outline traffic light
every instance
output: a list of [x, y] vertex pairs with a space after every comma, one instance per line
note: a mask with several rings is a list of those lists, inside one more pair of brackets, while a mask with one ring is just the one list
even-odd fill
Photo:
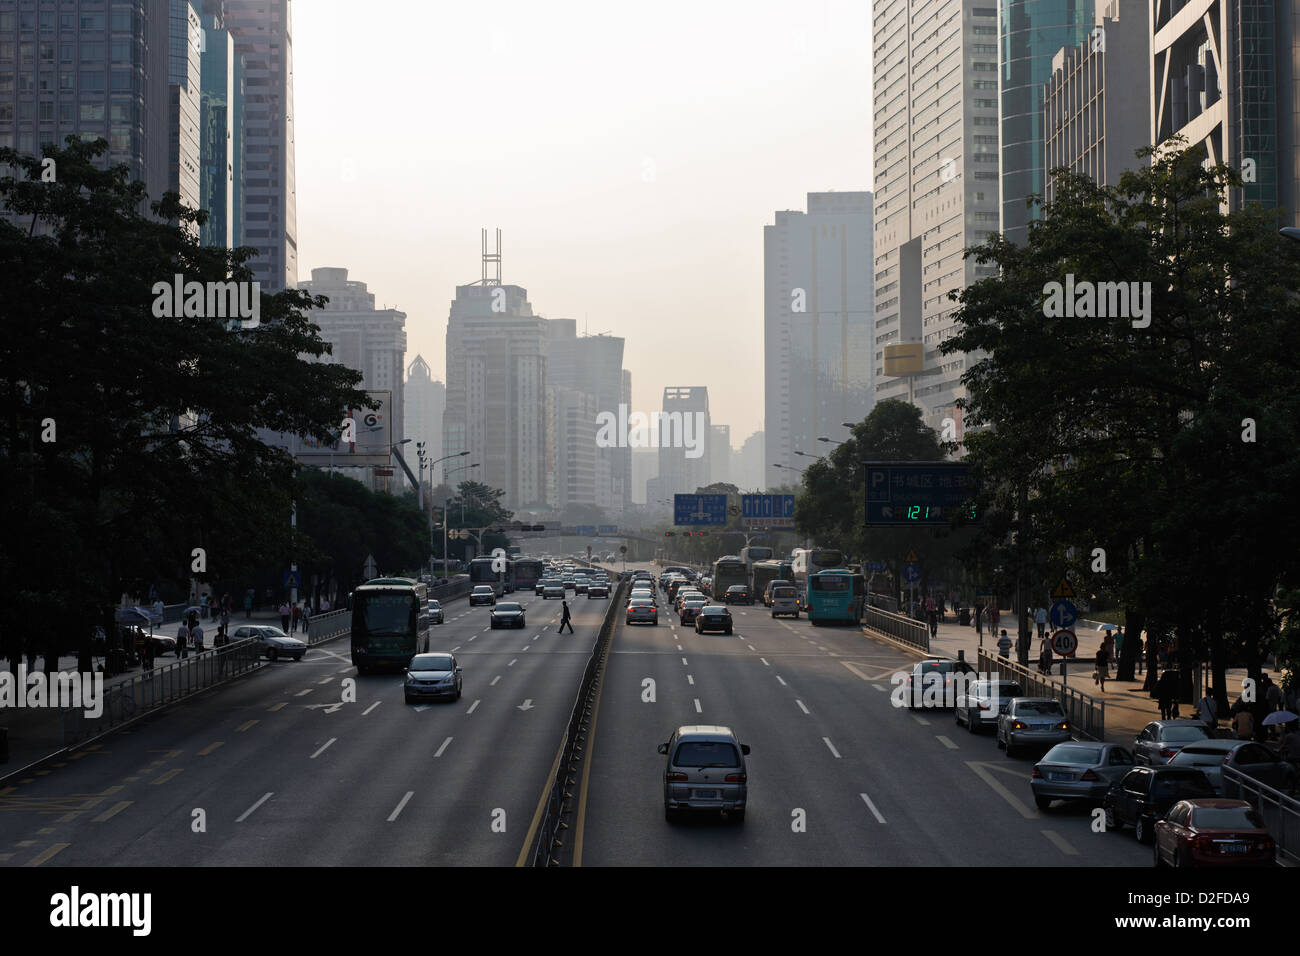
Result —
[[671, 531], [667, 531], [664, 533], [666, 538], [667, 537], [673, 537], [675, 533]]

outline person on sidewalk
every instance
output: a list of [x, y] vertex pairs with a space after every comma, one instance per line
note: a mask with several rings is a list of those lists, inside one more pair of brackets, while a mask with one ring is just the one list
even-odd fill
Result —
[[1156, 684], [1156, 694], [1160, 711], [1160, 719], [1174, 719], [1174, 701], [1177, 691], [1177, 680], [1176, 673], [1171, 670], [1166, 670], [1159, 677]]
[[301, 615], [301, 606], [296, 603], [291, 606], [291, 614], [290, 629], [289, 633], [296, 633], [297, 631]]
[[560, 626], [558, 633], [562, 634], [565, 626], [569, 627], [570, 634], [574, 633], [573, 627], [571, 621], [571, 615], [567, 600], [562, 600], [562, 616]]
[[282, 631], [288, 633], [290, 625], [291, 613], [291, 608], [286, 600], [279, 607], [278, 612], [280, 616], [282, 624]]
[[1038, 636], [1042, 639], [1045, 635], [1047, 620], [1047, 609], [1043, 607], [1039, 607], [1033, 612]]
[[1051, 644], [1044, 638], [1040, 643], [1039, 668], [1040, 672], [1045, 675], [1050, 675], [1053, 662], [1053, 650]]
[[302, 605], [301, 614], [301, 624], [304, 634], [309, 633], [310, 616], [311, 618], [310, 607], [307, 601], [304, 601]]
[[188, 649], [187, 645], [190, 631], [186, 622], [182, 620], [178, 629], [176, 641], [176, 650], [177, 658], [181, 659], [188, 656]]
[[246, 619], [251, 619], [253, 604], [253, 594], [251, 590], [244, 596], [244, 607]]
[[1118, 651], [1115, 642], [1115, 631], [1107, 629], [1103, 642], [1107, 653], [1108, 662], [1115, 663], [1117, 660]]
[[998, 639], [997, 644], [999, 655], [1003, 658], [1009, 658], [1009, 653], [1012, 645], [1012, 641], [1007, 633], [1006, 629], [1002, 629]]
[[1197, 716], [1206, 726], [1211, 737], [1217, 737], [1217, 708], [1214, 688], [1210, 687], [1198, 703], [1197, 708]]
[[1096, 667], [1094, 675], [1094, 683], [1099, 683], [1101, 691], [1105, 691], [1105, 682], [1109, 674], [1109, 655], [1104, 640], [1099, 646], [1095, 656], [1095, 661]]
[[937, 634], [938, 618], [938, 612], [934, 604], [933, 599], [928, 599], [927, 604], [928, 605], [926, 613], [931, 639], [935, 638]]
[[1250, 704], [1245, 703], [1240, 696], [1232, 708], [1232, 722], [1236, 740], [1250, 741], [1254, 733], [1254, 720]]
[[202, 653], [204, 649], [204, 632], [196, 615], [191, 614], [190, 623], [190, 641], [196, 653]]

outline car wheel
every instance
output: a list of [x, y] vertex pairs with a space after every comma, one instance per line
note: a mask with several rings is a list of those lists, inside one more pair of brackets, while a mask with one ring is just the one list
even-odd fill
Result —
[[1118, 831], [1123, 829], [1123, 824], [1116, 815], [1113, 807], [1105, 807], [1105, 822], [1107, 830], [1113, 830]]
[[[1161, 868], [1164, 866], [1164, 862], [1161, 856], [1158, 841], [1153, 841], [1153, 867], [1157, 868]], [[1175, 861], [1177, 858], [1175, 855]]]
[[728, 636], [733, 634], [733, 629], [732, 627], [728, 627], [725, 632]]
[[731, 811], [730, 816], [730, 821], [737, 825], [743, 825], [745, 820], [745, 809]]
[[665, 806], [664, 811], [664, 815], [665, 821], [671, 824], [678, 822], [678, 812], [671, 808]]
[[462, 696], [462, 689], [460, 685], [457, 688], [455, 699], [460, 700]]
[[1053, 799], [1048, 797], [1039, 795], [1035, 795], [1035, 802], [1038, 808], [1043, 811], [1048, 811], [1052, 805]]
[[1146, 843], [1150, 842], [1153, 835], [1151, 829], [1152, 825], [1150, 819], [1144, 816], [1139, 816], [1135, 823], [1135, 836], [1139, 843]]
[[1000, 731], [995, 731], [995, 742], [998, 749], [1003, 749], [1005, 745]]
[[300, 661], [304, 658], [302, 654], [299, 654], [294, 656], [294, 661]]
[[268, 657], [270, 661], [274, 662], [278, 660], [278, 650], [272, 647], [268, 652]]
[[405, 704], [410, 705], [412, 702], [412, 698], [408, 695], [404, 695], [404, 700]]

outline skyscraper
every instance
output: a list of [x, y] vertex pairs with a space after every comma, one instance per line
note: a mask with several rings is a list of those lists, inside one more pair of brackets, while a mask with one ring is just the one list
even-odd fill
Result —
[[274, 292], [297, 286], [296, 213], [291, 0], [226, 0], [226, 24], [235, 41], [236, 54], [244, 56], [246, 93], [244, 100], [244, 242], [259, 249], [259, 254], [247, 263], [264, 292]]
[[808, 212], [778, 211], [773, 225], [764, 226], [765, 302], [764, 346], [765, 356], [765, 423], [768, 483], [775, 483], [782, 477], [772, 464], [790, 464], [794, 451], [816, 449], [816, 438], [838, 428], [841, 422], [860, 419], [871, 410], [874, 379], [871, 356], [875, 314], [872, 273], [872, 196], [871, 192], [808, 193]]
[[[431, 463], [441, 458], [443, 422], [446, 399], [446, 384], [433, 378], [432, 369], [418, 353], [408, 366], [405, 383], [404, 438], [413, 439], [401, 447], [404, 458], [412, 471], [418, 475], [418, 442], [425, 442], [426, 460]], [[444, 468], [449, 465], [456, 467], [452, 462], [441, 462], [425, 473], [424, 480], [429, 487], [435, 487], [443, 480]]]
[[203, 245], [219, 245], [231, 248], [242, 245], [243, 131], [244, 66], [242, 56], [236, 55], [234, 40], [225, 28], [223, 0], [205, 0], [201, 17], [203, 46], [201, 58], [200, 180], [201, 206], [209, 211], [209, 219], [201, 229], [200, 240]]
[[731, 457], [730, 426], [722, 424], [711, 424], [709, 453], [710, 465], [709, 483], [733, 483], [731, 464]]
[[[954, 402], [965, 394], [959, 380], [970, 357], [940, 355], [938, 345], [952, 335], [956, 306], [946, 295], [997, 271], [963, 258], [963, 252], [999, 229], [997, 10], [990, 0], [945, 0], [921, 6], [906, 0], [873, 0], [874, 173], [874, 401], [898, 397], [920, 406], [929, 425], [940, 428], [945, 417], [958, 417]], [[776, 440], [770, 420], [766, 427], [769, 455]]]
[[648, 497], [672, 500], [677, 493], [692, 493], [709, 483], [709, 446], [711, 435], [707, 387], [666, 387], [663, 392], [662, 409], [658, 431], [659, 452], [657, 477], [648, 482]]
[[202, 32], [199, 16], [189, 0], [169, 0], [169, 66], [168, 73], [169, 115], [169, 157], [170, 189], [178, 193], [182, 202], [188, 207], [200, 208], [202, 199], [200, 184], [201, 161], [200, 132], [201, 108], [201, 68]]

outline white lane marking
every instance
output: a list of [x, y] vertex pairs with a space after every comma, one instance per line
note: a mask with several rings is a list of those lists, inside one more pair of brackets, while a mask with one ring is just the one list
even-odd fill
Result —
[[810, 713], [808, 709], [801, 700], [796, 699], [796, 703], [805, 715]]
[[930, 726], [930, 721], [916, 714], [912, 714], [913, 719], [922, 725], [926, 726]]
[[445, 750], [452, 741], [454, 737], [448, 736], [435, 753], [434, 758], [440, 757]]
[[879, 823], [883, 824], [886, 822], [884, 818], [870, 799], [866, 793], [860, 793], [860, 796], [866, 804]]
[[1078, 855], [1078, 851], [1073, 848], [1066, 840], [1054, 831], [1050, 830], [1042, 830], [1042, 834], [1050, 840], [1063, 854], [1071, 856]]
[[682, 646], [679, 644], [677, 644], [676, 647], [677, 650], [682, 650]]
[[321, 753], [336, 741], [337, 738], [330, 738], [327, 742], [320, 747], [315, 753], [313, 753], [309, 759], [314, 759]]
[[274, 792], [267, 792], [237, 819], [236, 822], [242, 822], [272, 796]]
[[540, 637], [540, 634], [533, 636], [532, 640], [535, 641]]
[[333, 675], [326, 677], [320, 681], [318, 681], [318, 685], [326, 684], [330, 682], [334, 679]]
[[341, 674], [348, 673], [354, 669], [350, 666], [341, 669], [335, 673]]
[[[1001, 796], [1025, 819], [1041, 818], [1041, 814], [1030, 808], [993, 777], [989, 769], [978, 761], [966, 761], [966, 765], [992, 788], [997, 793]], [[1023, 780], [1023, 770], [1013, 774]]]
[[775, 675], [778, 682], [782, 684], [782, 686], [788, 686], [784, 679], [779, 675]]
[[702, 713], [702, 709], [700, 700], [696, 697], [694, 700], [694, 705], [697, 713]]
[[760, 661], [765, 665], [763, 666], [770, 666], [770, 665], [766, 660], [765, 658], [760, 657]]
[[363, 712], [363, 716], [367, 715], [378, 706], [383, 702], [378, 700], [373, 703]]
[[881, 685], [877, 684], [872, 684], [873, 688], [879, 691], [885, 692], [886, 688]]
[[466, 712], [468, 716], [468, 714], [472, 714], [478, 706], [482, 699], [476, 699]]
[[507, 666], [512, 666], [516, 663], [517, 659], [516, 657], [516, 659], [512, 659]]
[[458, 645], [451, 648], [452, 653], [453, 652], [460, 649], [461, 645]]
[[529, 650], [531, 645], [525, 645], [522, 649], [523, 653]]
[[835, 758], [840, 760], [841, 756], [840, 754], [833, 745], [828, 737], [822, 737], [823, 740]]
[[471, 642], [476, 639], [477, 635], [471, 635], [468, 640]]
[[681, 658], [683, 665], [687, 665], [687, 658], [683, 657]]
[[398, 816], [409, 800], [413, 795], [414, 791], [408, 791], [397, 805], [393, 812], [387, 817], [387, 822], [393, 822]]
[[688, 674], [687, 676], [688, 682], [689, 684], [694, 685], [694, 681], [692, 676]]
[[937, 735], [937, 739], [948, 749], [959, 749], [957, 744], [956, 744], [945, 735]]
[[494, 686], [501, 679], [501, 675], [496, 675], [490, 683], [489, 686]]

